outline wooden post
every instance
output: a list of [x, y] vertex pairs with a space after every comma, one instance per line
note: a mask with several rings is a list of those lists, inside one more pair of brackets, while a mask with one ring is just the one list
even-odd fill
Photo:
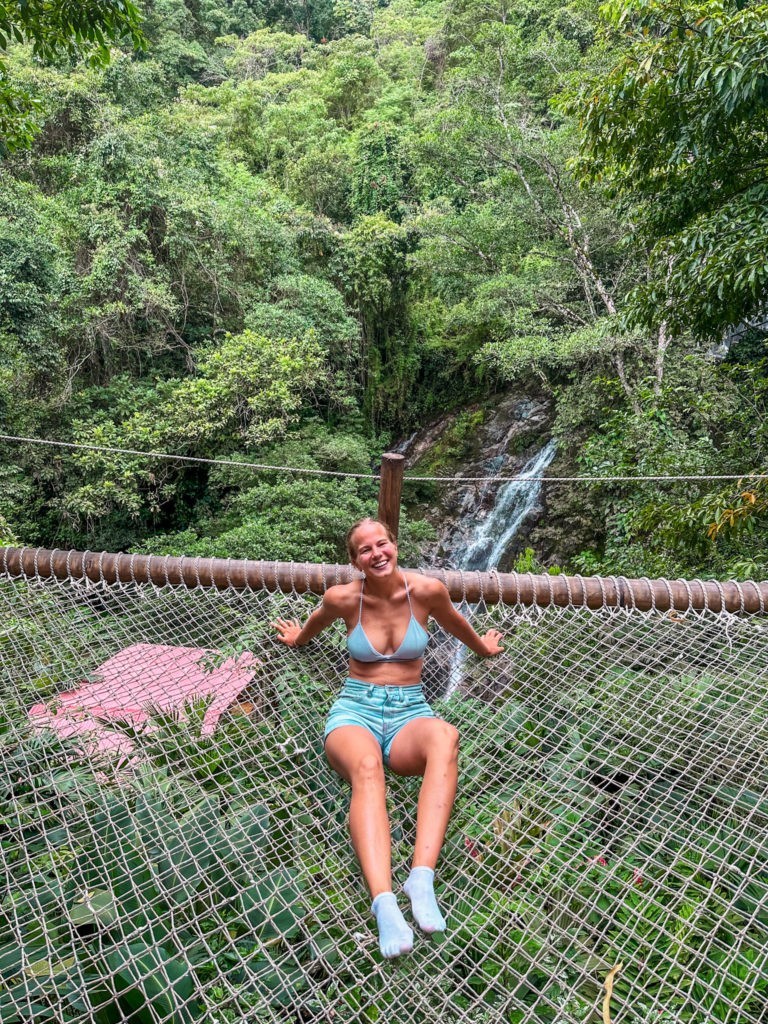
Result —
[[404, 456], [396, 453], [383, 453], [382, 460], [378, 504], [378, 518], [390, 528], [396, 540], [398, 536], [400, 511], [400, 502], [402, 489], [404, 468]]

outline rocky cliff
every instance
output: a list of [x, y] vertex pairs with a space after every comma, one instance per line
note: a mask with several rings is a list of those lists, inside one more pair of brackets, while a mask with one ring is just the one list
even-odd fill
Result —
[[[421, 429], [399, 445], [398, 449], [406, 458], [406, 473], [413, 475], [484, 478], [476, 482], [415, 483], [406, 485], [404, 500], [415, 516], [424, 516], [435, 529], [435, 540], [427, 546], [425, 554], [431, 564], [448, 567], [462, 567], [462, 558], [493, 510], [503, 486], [493, 478], [520, 474], [551, 440], [552, 402], [544, 396], [533, 397], [514, 392], [489, 397], [485, 402], [446, 415]], [[498, 562], [498, 568], [506, 570], [530, 541], [530, 536], [546, 507], [546, 487], [530, 508]], [[550, 552], [536, 552], [539, 557], [546, 557]]]

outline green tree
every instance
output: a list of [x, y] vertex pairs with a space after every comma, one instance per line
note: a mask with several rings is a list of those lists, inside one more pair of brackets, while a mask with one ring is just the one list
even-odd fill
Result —
[[[128, 386], [129, 400], [106, 403], [102, 392], [100, 405], [88, 418], [74, 423], [76, 441], [87, 444], [142, 451], [221, 458], [243, 445], [252, 451], [282, 436], [299, 418], [303, 406], [321, 398], [329, 384], [324, 352], [313, 332], [300, 339], [273, 339], [247, 331], [226, 338], [201, 355], [195, 375], [158, 381], [154, 386]], [[73, 532], [88, 528], [111, 529], [122, 546], [136, 533], [174, 514], [174, 506], [182, 503], [189, 483], [181, 462], [86, 450], [73, 459], [76, 476], [70, 470], [60, 482], [61, 491], [53, 503]], [[116, 396], [127, 383], [117, 379], [112, 395]]]
[[435, 115], [420, 141], [420, 187], [435, 197], [424, 203], [419, 222], [425, 240], [414, 261], [432, 276], [438, 291], [451, 302], [450, 329], [460, 337], [462, 350], [475, 354], [503, 380], [555, 381], [574, 367], [604, 368], [618, 379], [625, 400], [637, 414], [640, 410], [639, 384], [653, 374], [655, 393], [661, 389], [670, 334], [667, 323], [660, 323], [654, 334], [627, 331], [620, 316], [627, 292], [643, 272], [643, 256], [620, 246], [625, 227], [610, 209], [601, 187], [581, 188], [569, 165], [579, 146], [576, 126], [558, 110], [558, 102], [571, 82], [591, 66], [589, 11], [552, 5], [541, 10], [508, 3], [491, 12], [474, 0], [464, 0], [445, 27], [446, 72]]
[[647, 326], [667, 322], [673, 332], [689, 331], [718, 339], [732, 325], [763, 316], [768, 286], [768, 176], [766, 116], [768, 109], [768, 5], [736, 0], [613, 0], [604, 9], [608, 24], [607, 47], [620, 57], [606, 76], [595, 77], [579, 91], [576, 103], [584, 133], [582, 169], [591, 180], [599, 178], [613, 188], [633, 227], [630, 244], [650, 250], [650, 277], [635, 290], [628, 312], [634, 322]]
[[[30, 44], [35, 57], [43, 61], [50, 61], [61, 55], [75, 59], [86, 57], [91, 63], [106, 64], [110, 57], [109, 44], [127, 40], [136, 48], [142, 47], [145, 41], [140, 29], [141, 20], [138, 8], [129, 0], [79, 0], [75, 3], [65, 0], [11, 0], [0, 7], [0, 53], [5, 53], [10, 44]], [[9, 81], [5, 61], [0, 60], [0, 143], [6, 152], [29, 144], [39, 124], [40, 102], [21, 86]]]
[[419, 369], [419, 354], [407, 329], [405, 314], [408, 288], [407, 255], [415, 239], [408, 229], [390, 220], [382, 212], [374, 215], [360, 217], [344, 237], [337, 261], [337, 271], [340, 282], [357, 313], [362, 338], [362, 365], [365, 412], [370, 415], [372, 425], [378, 429], [386, 422], [402, 422], [408, 395]]

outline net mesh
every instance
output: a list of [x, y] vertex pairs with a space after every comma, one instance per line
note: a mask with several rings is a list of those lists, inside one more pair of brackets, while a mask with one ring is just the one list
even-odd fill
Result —
[[[768, 713], [766, 619], [760, 615], [476, 606], [467, 610], [479, 632], [493, 625], [506, 633], [507, 652], [495, 659], [462, 658], [453, 639], [435, 631], [425, 665], [425, 689], [437, 712], [462, 732], [459, 791], [438, 871], [437, 895], [449, 922], [444, 937], [418, 936], [412, 955], [384, 962], [347, 831], [348, 788], [326, 767], [321, 746], [322, 719], [346, 670], [342, 630], [330, 631], [301, 651], [282, 648], [268, 625], [276, 616], [304, 618], [318, 598], [307, 595], [5, 576], [0, 580], [2, 683], [0, 819], [0, 1021], [175, 1022], [568, 1022], [764, 1022], [768, 986], [768, 866], [766, 862]], [[404, 880], [413, 846], [418, 779], [391, 778], [387, 781], [396, 887]], [[151, 699], [137, 706], [137, 679], [150, 686]]]

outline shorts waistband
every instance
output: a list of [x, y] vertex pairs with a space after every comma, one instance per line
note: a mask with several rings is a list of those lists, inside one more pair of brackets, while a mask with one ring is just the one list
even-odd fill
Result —
[[406, 685], [372, 684], [350, 677], [346, 677], [342, 689], [355, 694], [372, 696], [378, 693], [389, 695], [397, 695], [401, 697], [418, 696], [424, 691], [422, 683]]

